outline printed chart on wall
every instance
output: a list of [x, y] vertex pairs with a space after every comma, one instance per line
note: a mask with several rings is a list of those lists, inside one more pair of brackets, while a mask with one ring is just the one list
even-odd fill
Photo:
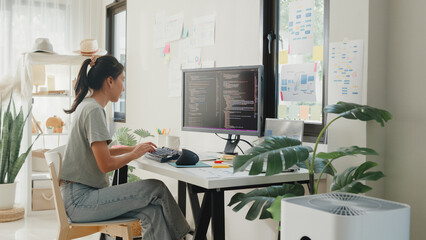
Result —
[[[363, 70], [363, 40], [354, 40], [354, 41], [330, 43], [329, 64], [329, 90], [330, 102], [344, 101], [349, 102], [358, 103], [362, 103], [362, 92]], [[331, 99], [337, 99], [334, 101]]]
[[314, 0], [300, 0], [293, 2], [289, 3], [289, 29], [290, 37], [288, 50], [288, 54], [302, 54], [311, 52], [313, 48], [313, 18]]
[[280, 87], [280, 97], [281, 101], [316, 101], [316, 88], [315, 88], [317, 77], [317, 63], [309, 63], [307, 64], [286, 64], [281, 67], [280, 80], [279, 89]]

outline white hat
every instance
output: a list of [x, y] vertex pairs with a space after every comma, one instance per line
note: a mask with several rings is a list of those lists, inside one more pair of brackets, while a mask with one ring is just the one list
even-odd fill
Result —
[[98, 43], [96, 39], [84, 39], [80, 44], [80, 50], [74, 51], [74, 53], [76, 53], [80, 54], [84, 56], [100, 55], [104, 55], [108, 52], [106, 50], [98, 48]]
[[37, 38], [34, 43], [33, 46], [32, 51], [35, 52], [41, 52], [52, 53], [56, 53], [53, 51], [53, 47], [48, 38]]

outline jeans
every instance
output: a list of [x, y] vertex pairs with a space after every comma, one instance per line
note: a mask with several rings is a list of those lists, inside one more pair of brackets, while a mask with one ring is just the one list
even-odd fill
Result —
[[189, 232], [190, 228], [186, 220], [176, 202], [168, 189], [162, 181], [151, 179], [134, 182], [118, 185], [100, 189], [77, 183], [72, 183], [64, 181], [61, 187], [61, 191], [68, 218], [73, 222], [88, 222], [108, 220], [117, 217], [135, 217], [141, 220], [142, 234], [144, 240], [173, 240], [182, 239]]

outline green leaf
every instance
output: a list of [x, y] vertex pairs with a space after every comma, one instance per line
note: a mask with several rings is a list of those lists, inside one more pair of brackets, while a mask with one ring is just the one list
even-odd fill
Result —
[[26, 152], [21, 154], [12, 164], [10, 168], [10, 170], [8, 174], [8, 183], [13, 183], [21, 168], [31, 150], [34, 143], [38, 138], [41, 135], [39, 134], [31, 145], [27, 150]]
[[10, 134], [12, 126], [13, 119], [10, 110], [11, 101], [10, 101], [7, 109], [3, 116], [2, 137], [2, 145], [1, 160], [2, 160], [0, 168], [0, 184], [5, 183], [6, 183], [6, 174], [8, 171], [9, 167], [10, 151], [11, 143], [10, 138]]
[[345, 156], [349, 156], [361, 154], [362, 155], [379, 155], [375, 150], [368, 148], [361, 148], [357, 146], [352, 146], [350, 147], [346, 147], [340, 148], [337, 150], [333, 152], [327, 153], [321, 152], [317, 154], [317, 157], [324, 159], [332, 159], [332, 160]]
[[[260, 213], [260, 219], [272, 218], [271, 212], [267, 210], [275, 200], [279, 196], [283, 197], [288, 196], [304, 196], [304, 189], [302, 185], [298, 183], [293, 184], [284, 184], [280, 186], [271, 186], [266, 188], [256, 189], [246, 194], [242, 193], [236, 193], [231, 199], [228, 206], [231, 206], [237, 204], [233, 209], [233, 211], [237, 212], [252, 201], [253, 203], [245, 217], [248, 220], [253, 220], [257, 218]], [[276, 212], [272, 210], [275, 213]]]
[[331, 185], [331, 190], [336, 191], [354, 193], [364, 193], [372, 189], [360, 182], [362, 181], [375, 181], [385, 176], [381, 171], [377, 171], [373, 172], [374, 171], [366, 172], [371, 168], [376, 166], [379, 164], [369, 161], [367, 161], [357, 167], [350, 167], [340, 174], [334, 176], [333, 181]]
[[324, 112], [329, 113], [333, 113], [337, 114], [342, 117], [348, 119], [357, 119], [363, 121], [367, 121], [374, 120], [384, 126], [384, 123], [391, 119], [392, 115], [388, 111], [381, 109], [376, 108], [365, 105], [361, 105], [353, 103], [342, 102], [338, 102], [337, 104], [327, 106], [324, 108]]
[[150, 137], [154, 137], [154, 135], [152, 135], [149, 131], [142, 129], [138, 129], [134, 131], [134, 133], [142, 138]]
[[[327, 166], [324, 171], [324, 173], [334, 176], [337, 171], [332, 165], [331, 163], [329, 164], [328, 165], [329, 161], [328, 159], [324, 159], [317, 157], [316, 157], [314, 161], [314, 173], [321, 173], [325, 166]], [[298, 166], [301, 168], [308, 169], [305, 163], [306, 162], [298, 162], [297, 165]], [[308, 162], [312, 162], [311, 161], [312, 156], [310, 155], [309, 159], [308, 157]]]
[[128, 133], [132, 130], [126, 127], [122, 127], [118, 129], [114, 134], [112, 138], [112, 141], [116, 142], [114, 141], [118, 142], [119, 137], [124, 134]]
[[137, 141], [134, 135], [131, 134], [126, 132], [126, 133], [121, 134], [118, 138], [118, 141], [120, 145], [133, 146], [137, 144]]
[[295, 165], [296, 163], [304, 161], [309, 157], [309, 152], [312, 152], [312, 148], [308, 146], [302, 146], [300, 141], [298, 140], [282, 136], [275, 136], [267, 138], [260, 144], [248, 150], [246, 155], [242, 155], [236, 156], [233, 160], [234, 173], [236, 172], [243, 171], [251, 164], [249, 175], [256, 175], [262, 172], [262, 169], [265, 162], [267, 163], [265, 176], [270, 176], [282, 172], [283, 169], [287, 169]]

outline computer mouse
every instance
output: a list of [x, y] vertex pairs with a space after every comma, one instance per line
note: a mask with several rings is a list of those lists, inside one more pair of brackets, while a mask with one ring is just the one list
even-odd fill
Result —
[[182, 149], [182, 153], [180, 157], [177, 159], [176, 164], [177, 165], [195, 165], [199, 160], [199, 156], [195, 153], [187, 149]]

